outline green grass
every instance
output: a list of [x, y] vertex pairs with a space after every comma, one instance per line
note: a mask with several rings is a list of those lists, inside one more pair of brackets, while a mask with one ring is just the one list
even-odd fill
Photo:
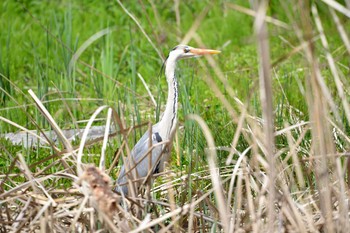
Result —
[[[126, 106], [123, 110], [127, 120], [132, 119], [138, 124], [149, 120], [153, 122], [159, 118], [159, 109], [154, 116], [155, 109], [147, 95], [145, 89], [136, 74], [137, 71], [144, 77], [153, 94], [161, 104], [165, 105], [167, 86], [163, 73], [159, 78], [161, 61], [132, 20], [126, 16], [117, 3], [88, 1], [84, 4], [74, 1], [48, 2], [32, 2], [25, 4], [6, 0], [2, 5], [1, 27], [7, 27], [9, 33], [3, 33], [0, 37], [3, 66], [7, 67], [1, 79], [5, 84], [1, 86], [10, 93], [17, 103], [2, 92], [4, 101], [0, 110], [3, 116], [31, 129], [36, 129], [25, 114], [18, 114], [19, 106], [30, 104], [26, 90], [32, 89], [43, 101], [50, 112], [54, 114], [56, 120], [62, 128], [74, 128], [73, 120], [60, 99], [61, 95], [65, 98], [75, 120], [87, 119], [98, 106], [104, 103], [116, 108], [121, 103]], [[222, 5], [214, 4], [211, 10], [203, 20], [197, 32], [209, 48], [219, 48], [229, 40], [230, 43], [216, 59], [230, 76], [228, 80], [237, 92], [237, 96], [245, 98], [253, 77], [257, 75], [254, 45], [251, 36], [252, 18], [227, 9], [222, 19]], [[195, 61], [181, 61], [179, 65], [180, 96], [181, 108], [179, 113], [180, 121], [184, 121], [184, 116], [189, 113], [203, 114], [210, 125], [216, 125], [218, 132], [224, 131], [225, 136], [219, 136], [219, 142], [223, 145], [229, 145], [230, 141], [224, 139], [232, 137], [232, 129], [225, 130], [226, 123], [217, 126], [217, 122], [227, 122], [227, 114], [211, 90], [201, 79], [203, 72]], [[156, 6], [162, 25], [155, 28], [148, 23], [148, 17], [151, 22], [155, 20], [152, 8], [147, 4], [142, 7], [132, 4], [126, 5], [128, 9], [136, 15], [151, 38], [166, 37], [157, 46], [166, 56], [169, 50], [179, 43], [175, 35], [184, 35], [189, 28], [198, 13], [207, 6], [206, 2], [195, 2], [180, 4], [181, 18], [180, 33], [173, 22], [175, 18], [171, 3], [164, 3]], [[82, 53], [75, 65], [74, 72], [69, 73], [69, 63], [75, 51], [94, 34], [109, 27], [113, 30], [92, 42]], [[41, 128], [49, 128], [47, 121], [31, 107], [27, 108]], [[0, 121], [2, 133], [17, 131], [18, 129]], [[182, 145], [194, 145], [190, 133]], [[248, 71], [237, 72], [237, 70], [249, 68]], [[12, 81], [14, 85], [8, 85], [7, 78]], [[144, 12], [150, 13], [146, 18]], [[205, 105], [197, 105], [204, 101]], [[146, 129], [142, 129], [137, 133], [141, 133]], [[199, 148], [204, 148], [203, 142]], [[216, 27], [220, 21], [220, 28]], [[240, 25], [234, 22], [241, 21]], [[23, 94], [15, 89], [22, 90]], [[16, 109], [6, 110], [12, 107]]]
[[[47, 121], [37, 109], [27, 91], [31, 88], [41, 100], [62, 129], [85, 128], [86, 122], [99, 106], [108, 105], [116, 109], [128, 126], [135, 126], [150, 121], [155, 124], [164, 109], [167, 92], [166, 80], [161, 70], [162, 60], [136, 24], [122, 9], [116, 1], [76, 1], [72, 0], [52, 1], [16, 1], [6, 0], [0, 4], [0, 89], [0, 116], [31, 130], [51, 129]], [[256, 39], [254, 32], [254, 18], [229, 8], [226, 1], [193, 1], [180, 1], [179, 11], [181, 16], [180, 27], [176, 24], [174, 1], [157, 1], [154, 9], [148, 1], [123, 1], [124, 5], [137, 19], [144, 30], [164, 57], [184, 37], [199, 15], [206, 7], [210, 8], [196, 32], [207, 47], [222, 50], [221, 54], [214, 57], [228, 85], [221, 82], [205, 58], [200, 58], [208, 69], [208, 74], [196, 59], [180, 61], [178, 65], [179, 95], [179, 118], [180, 126], [179, 135], [180, 161], [176, 161], [176, 156], [174, 151], [171, 168], [174, 173], [181, 172], [188, 174], [186, 187], [179, 186], [177, 201], [185, 203], [212, 185], [210, 178], [197, 178], [189, 175], [207, 173], [207, 157], [204, 152], [207, 145], [204, 135], [196, 123], [184, 120], [187, 114], [195, 113], [202, 117], [208, 125], [218, 147], [230, 147], [237, 128], [237, 122], [230, 115], [214, 89], [205, 80], [208, 75], [212, 77], [222, 93], [239, 116], [243, 110], [233, 97], [241, 101], [249, 114], [257, 123], [253, 126], [261, 126], [262, 110], [259, 90], [259, 64]], [[298, 47], [301, 43], [294, 29], [286, 29], [269, 24], [269, 38], [272, 67], [272, 82], [274, 123], [275, 131], [282, 130], [288, 125], [293, 125], [314, 119], [307, 100], [309, 92], [307, 78], [312, 70], [306, 61], [303, 49], [285, 59], [281, 59], [291, 53], [294, 47]], [[347, 101], [350, 84], [346, 77], [350, 75], [349, 58], [335, 24], [330, 18], [327, 4], [316, 3], [330, 47], [330, 52], [336, 60]], [[350, 129], [342, 103], [325, 55], [326, 50], [318, 38], [314, 45], [321, 72], [331, 96], [339, 111], [340, 121], [335, 118], [333, 112], [328, 115], [345, 135], [349, 135]], [[0, 173], [6, 173], [17, 154], [21, 153], [29, 166], [55, 153], [51, 148], [27, 148], [15, 146], [0, 138]], [[301, 23], [296, 15], [288, 16], [297, 13], [285, 11], [284, 4], [291, 9], [290, 2], [282, 4], [278, 1], [269, 4], [268, 14], [290, 25]], [[282, 160], [291, 155], [288, 135], [276, 136], [276, 147]], [[313, 137], [308, 131], [295, 152], [300, 159], [308, 158]], [[83, 158], [83, 162], [98, 164], [102, 143], [98, 143], [85, 150], [89, 156]], [[120, 135], [109, 141], [107, 149], [107, 168], [112, 162], [116, 151], [123, 141]], [[242, 153], [255, 139], [241, 134], [235, 148]], [[225, 165], [229, 152], [220, 150], [217, 157], [221, 171], [229, 173], [233, 169]], [[341, 136], [334, 141], [337, 153], [346, 152], [349, 147], [346, 137]], [[130, 133], [129, 142], [131, 147], [148, 128], [142, 127]], [[16, 127], [0, 120], [0, 134], [18, 131]], [[304, 179], [312, 190], [316, 179], [307, 164], [303, 169], [310, 177]], [[141, 74], [159, 105], [155, 107], [137, 74]], [[35, 172], [53, 163], [53, 159], [29, 168]], [[350, 23], [346, 16], [339, 14], [344, 29], [350, 29]], [[254, 148], [248, 152], [248, 159], [261, 152], [256, 143]], [[303, 132], [296, 130], [291, 132], [292, 140], [296, 141]], [[45, 171], [52, 174], [64, 167], [60, 165]], [[233, 3], [249, 8], [248, 1], [240, 0]], [[242, 130], [250, 135], [247, 125], [252, 126], [247, 119]], [[252, 159], [257, 170], [264, 169], [263, 165]], [[68, 187], [72, 183], [63, 179], [58, 183]], [[202, 205], [203, 213], [211, 212], [207, 205]], [[193, 38], [188, 45], [199, 46]], [[111, 173], [113, 179], [118, 170], [117, 166]], [[232, 88], [234, 96], [230, 94], [228, 86]], [[235, 184], [246, 181], [242, 177]], [[24, 181], [20, 176], [16, 182]], [[165, 197], [158, 193], [154, 197]], [[297, 191], [298, 186], [290, 185]], [[95, 124], [105, 124], [102, 120]], [[293, 164], [292, 158], [287, 163]], [[211, 193], [210, 200], [215, 199]]]

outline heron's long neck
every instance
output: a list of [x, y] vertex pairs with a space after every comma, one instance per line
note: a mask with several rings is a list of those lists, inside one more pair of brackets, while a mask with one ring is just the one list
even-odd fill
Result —
[[167, 79], [168, 85], [168, 93], [167, 102], [164, 114], [160, 122], [160, 132], [163, 139], [168, 139], [169, 136], [172, 131], [176, 125], [177, 117], [177, 111], [178, 105], [177, 107], [178, 97], [178, 89], [177, 91], [178, 86], [176, 76], [175, 77], [176, 60], [169, 57], [166, 64], [165, 73]]

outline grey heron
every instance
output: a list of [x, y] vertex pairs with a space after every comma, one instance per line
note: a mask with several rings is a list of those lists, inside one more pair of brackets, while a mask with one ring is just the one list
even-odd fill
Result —
[[[217, 50], [195, 48], [185, 45], [179, 45], [170, 51], [165, 63], [165, 74], [168, 85], [168, 94], [167, 101], [164, 113], [160, 121], [156, 124], [152, 126], [152, 136], [147, 132], [141, 137], [132, 150], [129, 157], [127, 157], [120, 171], [117, 181], [116, 191], [127, 196], [129, 191], [128, 188], [128, 180], [135, 182], [139, 185], [144, 182], [146, 177], [161, 172], [164, 170], [164, 162], [168, 161], [171, 152], [165, 148], [166, 146], [165, 142], [171, 140], [171, 135], [176, 129], [178, 103], [178, 85], [175, 73], [176, 65], [177, 61], [184, 58], [196, 57], [208, 54], [217, 54], [221, 52]], [[152, 149], [150, 154], [150, 148], [152, 145]]]

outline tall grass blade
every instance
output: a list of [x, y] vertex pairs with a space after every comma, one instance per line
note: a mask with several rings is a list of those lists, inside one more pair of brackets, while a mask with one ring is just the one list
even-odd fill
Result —
[[264, 147], [266, 150], [266, 156], [268, 163], [268, 197], [267, 201], [268, 209], [268, 232], [275, 232], [276, 228], [276, 222], [277, 218], [275, 210], [276, 191], [275, 184], [277, 175], [276, 172], [274, 134], [273, 93], [271, 75], [270, 52], [267, 28], [265, 21], [268, 1], [260, 1], [257, 10], [257, 14], [255, 20], [255, 32], [257, 37], [258, 45], [259, 69], [260, 93], [260, 99], [262, 108], [263, 126], [264, 135], [263, 142]]

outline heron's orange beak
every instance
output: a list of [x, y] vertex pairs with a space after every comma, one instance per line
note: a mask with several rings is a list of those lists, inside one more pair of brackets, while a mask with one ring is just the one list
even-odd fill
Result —
[[212, 54], [216, 54], [221, 53], [221, 51], [208, 49], [207, 49], [192, 48], [191, 47], [190, 52], [196, 55], [201, 55]]

